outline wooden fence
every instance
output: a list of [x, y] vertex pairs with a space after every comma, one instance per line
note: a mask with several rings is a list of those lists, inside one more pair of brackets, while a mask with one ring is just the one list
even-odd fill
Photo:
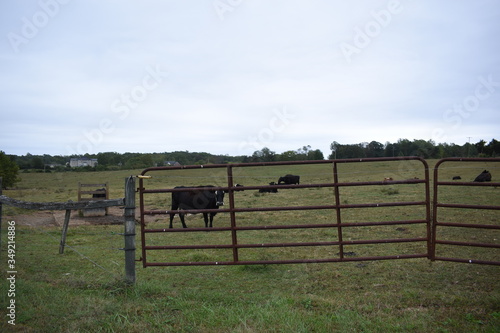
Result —
[[[109, 188], [108, 183], [98, 183], [86, 184], [79, 182], [78, 185], [78, 201], [91, 201], [96, 199], [94, 198], [105, 198], [100, 200], [105, 200], [109, 199]], [[85, 217], [90, 216], [102, 216], [108, 214], [108, 206], [103, 208], [89, 209], [79, 210], [80, 214]]]
[[0, 228], [1, 230], [2, 212], [2, 204], [24, 209], [37, 210], [66, 210], [65, 218], [62, 230], [59, 253], [63, 254], [72, 210], [99, 209], [115, 206], [124, 206], [124, 226], [125, 230], [124, 234], [125, 242], [125, 246], [123, 250], [125, 251], [125, 279], [127, 283], [134, 284], [136, 279], [135, 274], [135, 178], [131, 176], [125, 179], [125, 198], [101, 200], [95, 200], [72, 202], [73, 201], [63, 202], [28, 202], [15, 199], [2, 195], [2, 179], [0, 176]]

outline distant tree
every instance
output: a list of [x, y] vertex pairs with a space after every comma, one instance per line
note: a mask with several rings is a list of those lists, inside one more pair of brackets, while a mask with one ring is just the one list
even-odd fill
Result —
[[311, 150], [311, 146], [309, 145], [305, 146], [302, 146], [304, 147], [298, 149], [297, 152], [297, 159], [300, 160], [307, 160], [308, 158], [308, 154]]
[[310, 145], [302, 147], [295, 151], [292, 150], [286, 151], [276, 156], [277, 160], [282, 161], [288, 161], [309, 160], [323, 160], [324, 158], [323, 153], [319, 150], [312, 150]]
[[369, 143], [352, 144], [348, 144], [344, 145], [337, 143], [339, 142], [334, 141], [330, 146], [332, 153], [329, 157], [329, 159], [338, 159], [353, 158], [366, 157], [366, 147]]
[[365, 143], [360, 143], [362, 144], [356, 144], [348, 145], [346, 146], [345, 155], [349, 158], [358, 158], [358, 157], [362, 158], [366, 157], [366, 147]]
[[259, 151], [255, 151], [252, 156], [252, 161], [255, 162], [270, 162], [275, 161], [276, 157], [276, 153], [268, 148], [264, 147]]
[[448, 147], [448, 151], [449, 157], [462, 157], [465, 155], [463, 147], [455, 144], [450, 144]]
[[334, 141], [330, 144], [330, 148], [332, 152], [332, 153], [329, 157], [329, 159], [336, 159], [337, 157], [337, 151], [340, 146], [340, 144], [338, 142]]
[[383, 157], [384, 155], [384, 146], [382, 143], [375, 141], [371, 141], [366, 147], [366, 156], [369, 157]]
[[485, 151], [487, 155], [493, 157], [500, 156], [500, 142], [494, 139], [492, 139], [485, 148]]
[[33, 169], [44, 169], [44, 164], [43, 160], [40, 156], [37, 156], [33, 157], [31, 165]]
[[416, 156], [418, 156], [424, 158], [431, 158], [434, 154], [434, 150], [435, 146], [433, 141], [432, 140], [428, 141], [422, 140], [414, 140], [412, 143], [412, 150], [411, 155]]
[[465, 151], [465, 155], [463, 156], [469, 157], [478, 156], [479, 154], [476, 146], [468, 142], [464, 144], [463, 149]]
[[479, 154], [482, 155], [486, 152], [485, 151], [486, 142], [487, 141], [481, 140], [475, 144], [474, 145], [478, 151]]
[[5, 188], [14, 186], [16, 182], [21, 181], [18, 177], [18, 173], [19, 169], [18, 165], [13, 161], [2, 151], [0, 151], [0, 176], [2, 179], [2, 187]]
[[396, 145], [392, 143], [388, 142], [386, 142], [384, 152], [384, 156], [387, 157], [395, 157], [396, 155]]
[[322, 152], [318, 149], [314, 150], [310, 150], [307, 155], [307, 159], [310, 160], [324, 160], [324, 156]]
[[407, 139], [399, 139], [397, 143], [395, 144], [397, 147], [398, 155], [401, 156], [411, 156], [412, 148], [412, 143]]
[[281, 161], [294, 161], [298, 159], [297, 156], [297, 152], [292, 150], [288, 150], [290, 151], [286, 151], [280, 154], [279, 153], [278, 159]]
[[97, 154], [98, 164], [100, 166], [108, 167], [109, 166], [117, 166], [123, 163], [122, 160], [121, 154], [120, 154], [116, 152], [105, 152], [103, 153], [99, 153]]
[[125, 167], [128, 169], [137, 169], [146, 168], [154, 166], [154, 163], [151, 154], [138, 154], [138, 155], [126, 161]]

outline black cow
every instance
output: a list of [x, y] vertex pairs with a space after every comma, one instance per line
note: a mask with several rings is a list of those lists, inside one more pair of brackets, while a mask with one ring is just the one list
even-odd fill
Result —
[[459, 176], [455, 176], [451, 179], [454, 180], [461, 180], [461, 177]]
[[[172, 210], [187, 210], [210, 209], [218, 209], [218, 207], [223, 205], [224, 191], [220, 190], [196, 189], [188, 189], [190, 190], [176, 192], [172, 192]], [[213, 219], [217, 212], [204, 212], [203, 215], [205, 223], [205, 227], [208, 227], [208, 214], [210, 214], [210, 227], [213, 227]], [[187, 228], [184, 219], [184, 213], [179, 213], [183, 228]], [[172, 223], [175, 213], [169, 213], [170, 217], [170, 223], [169, 228], [173, 227]], [[198, 188], [214, 187], [211, 184], [206, 186], [198, 186]], [[174, 187], [177, 188], [188, 188], [184, 186]]]
[[[278, 189], [277, 188], [267, 189], [261, 188], [260, 190], [259, 188], [259, 193], [277, 193], [278, 191]], [[276, 183], [274, 182], [270, 182], [269, 185], [276, 185]]]
[[289, 174], [279, 178], [278, 183], [279, 184], [299, 184], [300, 178], [300, 176], [293, 175]]
[[475, 178], [474, 182], [482, 182], [491, 181], [491, 173], [489, 171], [485, 170]]

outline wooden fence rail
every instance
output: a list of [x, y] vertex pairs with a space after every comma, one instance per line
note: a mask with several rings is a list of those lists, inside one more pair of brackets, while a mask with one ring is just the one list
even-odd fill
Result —
[[124, 206], [125, 202], [125, 198], [108, 200], [92, 201], [86, 201], [74, 202], [70, 201], [66, 202], [47, 202], [43, 203], [35, 202], [28, 202], [15, 199], [2, 195], [0, 197], [0, 204], [5, 204], [19, 208], [35, 210], [65, 210], [66, 212], [62, 232], [59, 253], [63, 255], [66, 241], [66, 237], [68, 229], [71, 212], [71, 210], [90, 209], [102, 208], [114, 206]]
[[4, 195], [0, 195], [0, 203], [19, 208], [34, 210], [74, 210], [87, 209], [102, 208], [116, 206], [122, 206], [126, 203], [124, 198], [103, 200], [72, 202], [74, 201], [62, 202], [31, 202], [23, 201], [11, 198]]

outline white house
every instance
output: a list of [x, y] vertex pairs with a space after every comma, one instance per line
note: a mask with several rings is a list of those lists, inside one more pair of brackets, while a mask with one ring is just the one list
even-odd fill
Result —
[[79, 158], [71, 158], [70, 161], [70, 167], [83, 167], [88, 166], [93, 167], [97, 166], [98, 162], [98, 160], [96, 159], [92, 159], [85, 157], [81, 157]]

